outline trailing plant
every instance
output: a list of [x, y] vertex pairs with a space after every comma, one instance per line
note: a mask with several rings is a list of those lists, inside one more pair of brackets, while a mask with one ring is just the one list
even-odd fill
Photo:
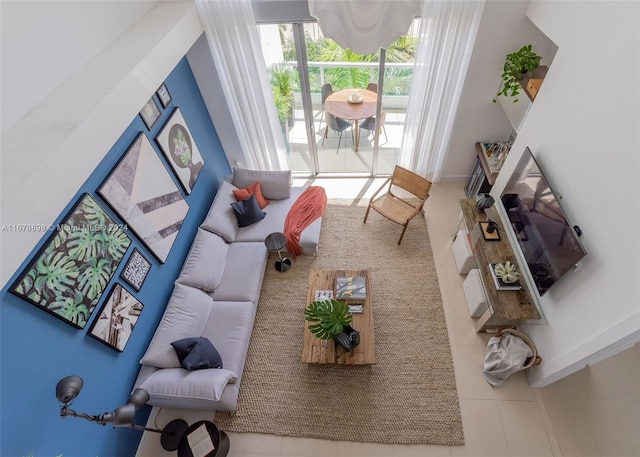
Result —
[[327, 340], [342, 332], [345, 326], [350, 324], [352, 319], [352, 314], [350, 314], [348, 305], [344, 302], [332, 299], [332, 300], [315, 301], [309, 304], [305, 310], [305, 319], [310, 322], [309, 329], [317, 338]]
[[[519, 102], [517, 97], [520, 92], [521, 87], [520, 82], [527, 73], [532, 72], [540, 66], [541, 57], [534, 52], [530, 44], [524, 46], [516, 52], [506, 55], [502, 76], [502, 84], [497, 96], [502, 95], [514, 97], [513, 103]], [[496, 97], [492, 101], [496, 103]]]

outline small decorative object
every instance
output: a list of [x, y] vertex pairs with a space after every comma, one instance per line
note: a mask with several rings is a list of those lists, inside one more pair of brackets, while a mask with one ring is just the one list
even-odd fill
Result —
[[94, 322], [89, 332], [90, 335], [119, 352], [123, 351], [129, 339], [143, 308], [142, 304], [119, 284], [116, 284], [111, 293], [105, 302], [98, 316]]
[[187, 194], [190, 194], [197, 179], [204, 165], [203, 159], [179, 109], [176, 108], [156, 138], [156, 141], [185, 190]]
[[[532, 45], [526, 45], [516, 52], [506, 55], [502, 76], [502, 84], [497, 96], [502, 95], [514, 97], [513, 103], [518, 103], [518, 97], [521, 87], [520, 82], [527, 73], [531, 73], [540, 66], [541, 57], [532, 51]], [[494, 97], [493, 101], [495, 104], [496, 100]]]
[[359, 104], [363, 102], [364, 98], [358, 91], [353, 91], [349, 96], [347, 99], [348, 102], [352, 104]]
[[506, 261], [505, 263], [500, 263], [496, 264], [495, 269], [496, 276], [503, 281], [508, 284], [517, 282], [519, 277], [519, 273], [517, 271], [516, 266], [510, 263], [510, 261]]
[[170, 102], [171, 102], [172, 98], [165, 85], [164, 82], [156, 92], [163, 107], [164, 108], [166, 108]]
[[500, 236], [497, 229], [498, 225], [495, 221], [489, 221], [482, 221], [479, 223], [481, 228], [484, 239], [488, 241], [495, 241], [500, 240]]
[[480, 213], [484, 213], [486, 209], [491, 207], [495, 202], [494, 198], [489, 194], [487, 193], [481, 193], [476, 196], [476, 200], [477, 208]]
[[10, 288], [11, 292], [77, 328], [84, 328], [131, 242], [124, 225], [116, 223], [89, 194], [85, 193], [63, 222], [54, 226], [55, 232]]
[[352, 315], [347, 304], [341, 301], [330, 299], [331, 300], [315, 301], [309, 304], [305, 310], [305, 320], [313, 323], [308, 327], [313, 335], [320, 339], [328, 340], [333, 338], [338, 344], [348, 351], [359, 344], [359, 333], [350, 326]]
[[151, 129], [160, 116], [160, 112], [156, 103], [153, 97], [148, 101], [140, 112], [140, 115], [146, 125], [147, 129]]
[[137, 248], [134, 249], [121, 274], [122, 278], [137, 291], [140, 291], [143, 284], [151, 267], [151, 263], [143, 256]]

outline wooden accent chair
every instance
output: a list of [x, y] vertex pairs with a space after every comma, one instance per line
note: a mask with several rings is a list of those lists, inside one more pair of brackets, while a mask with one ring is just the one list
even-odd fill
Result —
[[[370, 209], [373, 209], [385, 217], [394, 222], [403, 226], [403, 229], [397, 245], [400, 245], [410, 220], [418, 214], [422, 209], [425, 202], [428, 197], [432, 183], [421, 176], [405, 168], [396, 165], [393, 173], [373, 195], [368, 206], [363, 222], [366, 223]], [[399, 191], [411, 194], [407, 197], [397, 195], [398, 190]], [[386, 188], [388, 190], [378, 197], [378, 194]]]

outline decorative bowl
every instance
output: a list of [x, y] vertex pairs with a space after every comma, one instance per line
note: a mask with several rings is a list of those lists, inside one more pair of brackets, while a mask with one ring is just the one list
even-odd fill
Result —
[[358, 104], [363, 102], [364, 98], [362, 95], [358, 94], [351, 94], [347, 99], [348, 102], [352, 104]]

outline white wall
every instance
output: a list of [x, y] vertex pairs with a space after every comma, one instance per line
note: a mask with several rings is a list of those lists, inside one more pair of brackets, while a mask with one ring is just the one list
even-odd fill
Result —
[[533, 50], [543, 57], [542, 64], [546, 64], [553, 58], [554, 46], [525, 15], [529, 1], [519, 1], [487, 0], [485, 4], [454, 125], [452, 138], [444, 165], [443, 181], [453, 181], [467, 178], [475, 158], [475, 143], [479, 141], [506, 140], [513, 129], [500, 105], [492, 102], [499, 88], [505, 55], [518, 50], [525, 44], [532, 44]]
[[[101, 52], [93, 56], [78, 70], [76, 58], [58, 58], [56, 64], [64, 68], [59, 74], [72, 74], [2, 135], [1, 224], [9, 226], [16, 224], [50, 224], [72, 197], [162, 82], [203, 32], [199, 18], [192, 2], [161, 2]], [[77, 32], [87, 17], [71, 14], [66, 1], [55, 1], [58, 6], [69, 13], [57, 23], [45, 21], [48, 9], [33, 8], [28, 18], [21, 13], [13, 18], [10, 13], [16, 10], [2, 10], [3, 20], [11, 23], [29, 19], [45, 27], [40, 34], [32, 36], [41, 46], [24, 46], [34, 55], [25, 55], [26, 59], [41, 60], [64, 40], [52, 38], [60, 33], [59, 29], [69, 28]], [[3, 285], [46, 232], [40, 229], [31, 231], [2, 230], [0, 241], [2, 250], [0, 280]], [[10, 87], [3, 86], [3, 104], [6, 91], [22, 92], [32, 86], [49, 86], [47, 66], [38, 73], [39, 79], [29, 79]], [[15, 38], [3, 29], [2, 40], [14, 42]], [[87, 33], [75, 39], [93, 41]], [[101, 2], [88, 2], [102, 11]], [[96, 36], [103, 37], [110, 34], [97, 31]], [[130, 10], [124, 6], [120, 13], [124, 15]], [[68, 49], [70, 56], [76, 49]], [[90, 18], [99, 22], [92, 13]], [[6, 67], [3, 54], [2, 67]], [[23, 26], [29, 28], [29, 20]], [[43, 35], [51, 38], [42, 40]]]
[[533, 1], [527, 12], [532, 21], [558, 45], [558, 50], [544, 83], [535, 100], [492, 192], [497, 197], [524, 148], [529, 147], [554, 188], [562, 194], [562, 203], [571, 220], [584, 230], [581, 239], [589, 254], [578, 271], [570, 273], [539, 300], [549, 325], [529, 325], [522, 328], [535, 342], [544, 361], [530, 376], [532, 386], [543, 386], [601, 358], [608, 356], [640, 340], [640, 255], [638, 187], [640, 180], [640, 96], [639, 37], [640, 2], [550, 2]]
[[151, 10], [157, 2], [153, 1], [119, 1], [115, 2], [59, 1], [9, 1], [3, 0], [0, 5], [1, 9], [2, 50], [1, 81], [2, 98], [1, 113], [1, 133], [5, 131], [31, 110], [34, 106], [75, 73]]

